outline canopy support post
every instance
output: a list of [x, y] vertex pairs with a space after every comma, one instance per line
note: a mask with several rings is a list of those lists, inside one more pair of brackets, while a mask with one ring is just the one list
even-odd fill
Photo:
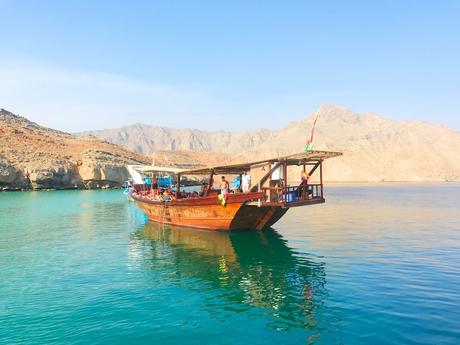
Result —
[[283, 189], [285, 197], [286, 199], [287, 189], [287, 159], [284, 159], [283, 168], [283, 177], [284, 181], [283, 185]]
[[181, 176], [179, 172], [177, 175], [177, 186], [176, 197], [179, 198], [180, 198], [180, 178]]
[[205, 195], [208, 196], [211, 189], [213, 185], [213, 179], [214, 171], [212, 168], [209, 180], [208, 188], [207, 189]]
[[322, 159], [320, 162], [320, 182], [321, 194], [321, 198], [324, 198], [323, 189], [323, 180], [322, 163]]
[[[305, 200], [307, 185], [307, 180], [303, 180], [302, 183], [303, 186], [302, 191], [302, 200]], [[306, 165], [304, 161], [303, 164], [303, 172], [306, 172]]]

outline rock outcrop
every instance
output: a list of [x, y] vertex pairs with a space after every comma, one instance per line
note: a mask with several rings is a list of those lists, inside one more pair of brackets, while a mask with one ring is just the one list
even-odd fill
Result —
[[7, 160], [1, 157], [0, 158], [0, 184], [9, 185], [7, 184], [12, 184], [16, 181], [20, 182], [21, 178], [22, 177], [20, 172]]
[[79, 137], [66, 133], [43, 127], [24, 118], [1, 109], [0, 114], [0, 190], [23, 189], [55, 189], [112, 187], [121, 185], [128, 177], [126, 164], [148, 164], [148, 158], [142, 155], [110, 143], [104, 142], [93, 137]]

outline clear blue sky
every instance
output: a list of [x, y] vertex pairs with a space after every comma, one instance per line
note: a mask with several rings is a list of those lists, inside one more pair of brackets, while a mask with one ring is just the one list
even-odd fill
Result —
[[0, 0], [0, 106], [48, 126], [70, 131], [111, 127], [140, 122], [161, 125], [213, 129], [278, 128], [288, 121], [305, 117], [323, 103], [342, 105], [358, 112], [375, 112], [392, 119], [422, 119], [460, 130], [460, 1], [191, 1], [36, 1]]

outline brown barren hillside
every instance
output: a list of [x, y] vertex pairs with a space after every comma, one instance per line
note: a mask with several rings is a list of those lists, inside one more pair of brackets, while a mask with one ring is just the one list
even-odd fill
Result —
[[[224, 164], [230, 161], [254, 160], [283, 155], [301, 151], [310, 132], [315, 115], [319, 115], [315, 139], [315, 149], [324, 150], [342, 151], [345, 156], [329, 160], [325, 166], [325, 178], [329, 181], [460, 181], [460, 133], [440, 125], [436, 125], [421, 121], [393, 121], [372, 113], [358, 114], [348, 109], [332, 105], [323, 105], [307, 118], [289, 123], [281, 129], [272, 131], [264, 129], [241, 132], [206, 132], [188, 129], [172, 129], [138, 124], [117, 129], [90, 132], [93, 136], [148, 154], [160, 150], [192, 150], [206, 152], [224, 152], [216, 156], [218, 164]], [[188, 151], [191, 158], [198, 154]]]
[[76, 137], [70, 134], [43, 127], [5, 110], [0, 109], [0, 188], [4, 189], [29, 188], [37, 189], [46, 188], [75, 188], [94, 187], [108, 185], [112, 186], [122, 184], [127, 178], [126, 164], [143, 164], [149, 161], [147, 157], [110, 143], [104, 142], [93, 137]]

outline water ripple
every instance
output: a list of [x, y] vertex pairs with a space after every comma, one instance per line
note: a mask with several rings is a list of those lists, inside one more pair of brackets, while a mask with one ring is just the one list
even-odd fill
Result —
[[460, 185], [368, 186], [329, 187], [327, 204], [291, 210], [273, 229], [249, 233], [225, 233], [192, 230], [146, 223], [143, 215], [117, 191], [20, 193], [0, 193], [0, 343], [160, 343], [208, 343], [231, 344], [239, 342], [297, 344], [460, 344], [460, 266], [460, 212]]

